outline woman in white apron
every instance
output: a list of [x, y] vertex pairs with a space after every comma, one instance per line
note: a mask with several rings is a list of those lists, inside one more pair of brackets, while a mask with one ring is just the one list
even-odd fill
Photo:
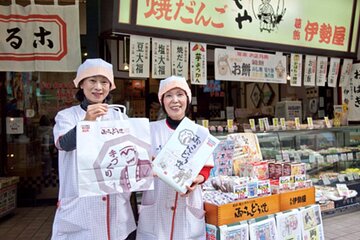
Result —
[[59, 179], [60, 183], [58, 207], [56, 213], [53, 225], [52, 240], [117, 240], [130, 239], [129, 234], [135, 231], [136, 226], [130, 202], [130, 193], [115, 194], [100, 196], [84, 197], [78, 198], [76, 150], [76, 124], [81, 120], [94, 121], [101, 116], [107, 119], [116, 119], [120, 115], [112, 109], [108, 109], [107, 102], [109, 98], [109, 92], [115, 88], [112, 65], [100, 59], [88, 59], [78, 68], [77, 75], [73, 82], [76, 88], [79, 88], [76, 97], [82, 104], [62, 110], [55, 117], [54, 135], [55, 143], [59, 151]]
[[[139, 210], [139, 219], [136, 240], [181, 240], [194, 239], [199, 240], [206, 239], [205, 222], [201, 189], [199, 185], [207, 179], [210, 171], [213, 166], [213, 160], [209, 160], [188, 190], [187, 194], [180, 194], [160, 179], [155, 176], [154, 183], [154, 190], [143, 192], [142, 204]], [[149, 123], [151, 127], [152, 147], [152, 154], [155, 157], [166, 143], [184, 117], [190, 105], [191, 99], [191, 91], [185, 79], [181, 77], [172, 76], [161, 81], [158, 94], [159, 101], [167, 115], [166, 119], [161, 120]]]

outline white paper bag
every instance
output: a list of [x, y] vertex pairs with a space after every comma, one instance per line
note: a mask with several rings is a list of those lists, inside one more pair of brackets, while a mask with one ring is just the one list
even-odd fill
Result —
[[77, 158], [78, 174], [79, 196], [84, 196], [101, 195], [113, 193], [137, 191], [141, 191], [153, 189], [153, 177], [150, 154], [150, 142], [151, 144], [149, 121], [147, 118], [123, 118], [119, 120], [87, 121], [82, 121], [77, 124]]
[[166, 144], [153, 161], [153, 170], [160, 178], [171, 186], [177, 191], [185, 194], [187, 190], [186, 186], [190, 186], [212, 154], [219, 142], [219, 140], [210, 134], [207, 129], [193, 122], [188, 118], [184, 118], [174, 132]]

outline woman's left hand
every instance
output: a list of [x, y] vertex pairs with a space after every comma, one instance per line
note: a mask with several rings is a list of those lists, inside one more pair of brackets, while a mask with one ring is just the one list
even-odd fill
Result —
[[198, 175], [194, 180], [191, 186], [186, 186], [187, 188], [187, 192], [184, 194], [180, 194], [180, 196], [184, 197], [188, 196], [191, 192], [195, 190], [197, 186], [198, 185], [203, 182], [204, 182], [205, 179], [204, 176], [200, 175]]

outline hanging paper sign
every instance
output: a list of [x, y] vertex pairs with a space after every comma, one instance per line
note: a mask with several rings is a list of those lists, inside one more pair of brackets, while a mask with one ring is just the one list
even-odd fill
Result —
[[302, 72], [302, 54], [291, 54], [291, 58], [290, 73], [291, 78], [290, 83], [291, 86], [301, 86]]
[[286, 57], [281, 55], [252, 52], [239, 51], [228, 49], [217, 49], [215, 51], [215, 56], [214, 60], [215, 64], [215, 79], [218, 80], [241, 81], [248, 82], [258, 82], [281, 83], [286, 83]]
[[327, 68], [327, 64], [328, 60], [327, 57], [318, 57], [317, 59], [317, 63], [316, 80], [316, 86], [325, 86], [326, 78]]
[[171, 62], [172, 66], [171, 71], [172, 69], [172, 75], [184, 77], [186, 79], [188, 79], [188, 75], [189, 55], [189, 43], [185, 41], [180, 41], [172, 40], [171, 43]]
[[316, 65], [316, 56], [311, 55], [307, 55], [306, 54], [305, 59], [304, 82], [304, 86], [315, 86]]
[[350, 77], [348, 107], [348, 120], [351, 121], [359, 121], [360, 119], [360, 63], [358, 63], [352, 65], [352, 69]]
[[56, 0], [55, 5], [43, 5], [35, 4], [33, 0], [29, 5], [25, 6], [17, 5], [14, 0], [11, 5], [7, 6], [1, 5], [0, 10], [0, 36], [1, 40], [0, 49], [0, 71], [45, 71], [68, 72], [74, 72], [80, 64], [81, 60], [79, 30], [79, 14], [78, 1], [73, 5], [58, 5]]
[[206, 51], [207, 45], [203, 43], [199, 43], [191, 42], [190, 45], [191, 77], [191, 84], [202, 85], [206, 85], [207, 81], [207, 56]]
[[130, 60], [129, 73], [129, 77], [141, 77], [148, 78], [149, 76], [150, 54], [150, 38], [148, 37], [132, 35], [130, 37]]
[[328, 86], [331, 87], [336, 87], [337, 85], [337, 78], [339, 73], [340, 63], [340, 58], [331, 58], [330, 61], [330, 65], [328, 77]]
[[166, 39], [152, 38], [152, 77], [155, 78], [164, 78], [168, 77], [171, 73], [170, 50], [170, 40]]
[[342, 87], [347, 85], [349, 81], [352, 67], [353, 61], [352, 59], [344, 59], [343, 64], [341, 70], [340, 78], [339, 82], [339, 86]]

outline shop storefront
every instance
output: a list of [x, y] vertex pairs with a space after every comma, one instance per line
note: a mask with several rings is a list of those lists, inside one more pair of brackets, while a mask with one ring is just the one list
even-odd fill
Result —
[[[141, 1], [119, 0], [117, 1], [87, 1], [87, 33], [81, 33], [81, 54], [88, 53], [88, 57], [102, 57], [114, 65], [117, 88], [113, 94], [113, 102], [126, 105], [129, 109], [128, 115], [134, 117], [148, 117], [152, 120], [157, 118], [158, 109], [150, 106], [157, 91], [159, 80], [170, 74], [179, 74], [179, 67], [166, 66], [166, 72], [154, 74], [154, 68], [163, 66], [154, 64], [155, 56], [152, 49], [154, 41], [169, 48], [176, 41], [186, 42], [187, 49], [187, 70], [180, 73], [190, 82], [194, 96], [191, 114], [194, 120], [210, 120], [210, 125], [225, 127], [227, 119], [232, 118], [238, 123], [247, 123], [249, 118], [273, 117], [277, 102], [285, 100], [302, 100], [303, 119], [311, 115], [315, 120], [333, 114], [333, 106], [342, 104], [343, 89], [339, 88], [340, 72], [337, 76], [338, 84], [330, 87], [329, 82], [311, 83], [305, 87], [304, 76], [298, 75], [307, 64], [313, 66], [314, 62], [310, 56], [324, 57], [328, 60], [322, 63], [321, 68], [327, 68], [326, 75], [330, 72], [328, 65], [334, 59], [341, 66], [340, 71], [348, 60], [355, 63], [359, 60], [359, 12], [360, 4], [359, 0], [337, 1], [298, 1], [290, 3], [285, 1], [272, 1], [266, 6], [261, 5], [263, 1], [163, 1]], [[73, 96], [75, 91], [70, 80], [74, 78], [74, 71], [65, 72], [40, 70], [32, 71], [22, 71], [14, 68], [2, 71], [0, 88], [1, 110], [1, 142], [7, 144], [1, 144], [1, 176], [20, 176], [19, 198], [28, 203], [41, 199], [57, 199], [57, 153], [53, 145], [51, 130], [57, 111], [75, 103]], [[251, 53], [270, 59], [286, 58], [283, 64], [284, 75], [278, 79], [252, 78], [240, 74], [235, 70], [244, 71], [241, 60], [234, 60], [233, 52], [240, 54]], [[149, 54], [147, 64], [141, 71], [136, 72], [136, 56], [133, 51], [135, 37], [145, 37], [137, 43], [148, 42]], [[204, 46], [206, 54], [201, 55], [203, 66], [199, 69], [193, 68], [196, 52], [190, 53], [197, 46]], [[244, 63], [256, 67], [255, 63], [259, 60], [253, 56]], [[269, 68], [275, 71], [279, 60], [270, 62]], [[14, 122], [13, 133], [7, 131], [12, 118]], [[219, 72], [230, 70], [220, 78]], [[200, 75], [195, 75], [196, 70], [202, 71]], [[302, 59], [301, 64], [294, 59]], [[80, 6], [86, 3], [81, 1]]]

